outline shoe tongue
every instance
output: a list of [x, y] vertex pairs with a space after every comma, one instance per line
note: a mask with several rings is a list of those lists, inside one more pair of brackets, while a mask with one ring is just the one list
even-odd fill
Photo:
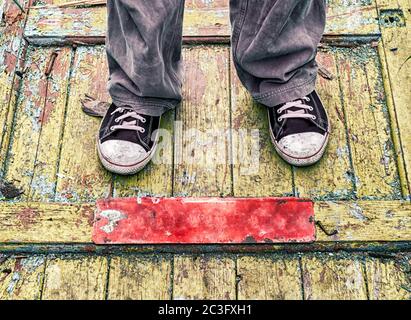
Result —
[[[282, 135], [285, 136], [293, 134], [301, 133], [306, 132], [321, 132], [317, 126], [310, 120], [305, 118], [288, 118], [283, 120], [285, 122], [283, 128], [284, 131]], [[303, 114], [307, 113], [306, 110], [296, 107], [292, 107], [283, 113], [285, 114]]]

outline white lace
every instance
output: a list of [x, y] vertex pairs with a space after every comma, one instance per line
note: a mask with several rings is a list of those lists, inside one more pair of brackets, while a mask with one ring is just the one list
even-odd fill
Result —
[[[311, 98], [307, 97], [303, 97], [303, 98], [295, 101], [286, 103], [286, 104], [277, 110], [277, 114], [282, 114], [278, 119], [279, 123], [285, 119], [294, 119], [299, 118], [316, 120], [316, 116], [308, 113], [307, 114], [306, 110], [313, 111], [313, 107], [310, 106], [305, 104], [304, 102], [309, 102]], [[294, 108], [299, 109], [294, 111], [289, 109]], [[281, 113], [286, 112], [285, 114]]]
[[[145, 123], [146, 119], [135, 111], [129, 109], [125, 109], [121, 107], [120, 107], [111, 113], [112, 116], [118, 112], [121, 113], [124, 111], [126, 111], [124, 114], [115, 119], [115, 122], [118, 123], [122, 120], [126, 118], [133, 118], [137, 120], [139, 120], [143, 123]], [[121, 124], [117, 125], [111, 126], [110, 130], [112, 131], [119, 130], [131, 130], [138, 131], [142, 133], [146, 130], [142, 127], [136, 125], [137, 121], [133, 120], [134, 121], [123, 121]]]

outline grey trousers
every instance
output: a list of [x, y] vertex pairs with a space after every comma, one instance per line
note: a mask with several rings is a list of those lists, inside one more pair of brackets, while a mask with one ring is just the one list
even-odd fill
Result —
[[[269, 107], [274, 106], [303, 97], [314, 90], [317, 73], [317, 66], [315, 60], [318, 45], [324, 31], [325, 24], [326, 0], [230, 0], [230, 17], [232, 28], [232, 47], [233, 59], [239, 78], [255, 100]], [[130, 105], [142, 114], [157, 116], [179, 104], [182, 98], [182, 59], [181, 55], [184, 0], [108, 0], [108, 30], [106, 42], [110, 76], [108, 88], [113, 101], [117, 105]]]

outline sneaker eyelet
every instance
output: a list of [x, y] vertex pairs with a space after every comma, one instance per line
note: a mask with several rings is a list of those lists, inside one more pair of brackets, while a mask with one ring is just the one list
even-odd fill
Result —
[[145, 129], [143, 127], [140, 131], [141, 133], [145, 133]]
[[119, 119], [117, 117], [115, 120], [115, 123], [118, 123], [119, 121]]
[[312, 111], [315, 109], [312, 107], [310, 107], [309, 110]]
[[316, 116], [312, 116], [312, 119], [315, 120], [318, 118]]
[[146, 123], [147, 120], [144, 118], [141, 119], [142, 123]]
[[110, 129], [112, 131], [114, 131], [114, 126], [111, 126]]

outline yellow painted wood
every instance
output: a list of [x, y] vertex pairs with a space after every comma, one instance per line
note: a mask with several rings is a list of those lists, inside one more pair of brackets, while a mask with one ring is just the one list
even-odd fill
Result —
[[327, 2], [327, 19], [326, 34], [334, 35], [343, 34], [348, 34], [352, 33], [357, 34], [379, 34], [378, 22], [378, 17], [375, 5], [375, 1], [350, 0], [348, 3], [346, 0], [331, 0]]
[[257, 257], [245, 257], [238, 258], [237, 263], [237, 272], [239, 277], [238, 290], [238, 299], [243, 300], [302, 300], [302, 294], [301, 273], [298, 259], [293, 259], [278, 257], [273, 258]]
[[0, 242], [5, 243], [44, 243], [48, 242], [87, 243], [91, 243], [92, 228], [92, 224], [94, 213], [94, 208], [90, 205], [66, 205], [55, 203], [10, 203], [0, 202]]
[[291, 167], [282, 160], [278, 155], [275, 150], [270, 137], [267, 111], [265, 107], [253, 101], [251, 96], [242, 85], [232, 64], [231, 71], [231, 102], [232, 124], [232, 139], [233, 179], [234, 195], [238, 197], [243, 196], [279, 196], [292, 195], [292, 176]]
[[316, 257], [302, 256], [301, 261], [305, 300], [367, 300], [366, 284], [361, 263], [358, 259], [342, 259], [330, 257], [323, 255]]
[[44, 300], [103, 300], [105, 297], [105, 286], [107, 279], [108, 263], [106, 257], [90, 257], [79, 256], [75, 257], [69, 257], [47, 258], [44, 283], [42, 298]]
[[347, 141], [344, 112], [341, 100], [339, 82], [337, 77], [337, 69], [335, 56], [327, 50], [319, 52], [317, 59], [319, 63], [335, 76], [334, 80], [329, 80], [319, 76], [317, 83], [317, 90], [326, 108], [331, 124], [331, 132], [329, 144], [323, 158], [316, 165], [305, 168], [295, 168], [295, 185], [296, 193], [300, 196], [315, 199], [325, 199], [329, 198], [338, 199], [343, 199], [352, 198], [354, 194], [353, 175], [349, 157], [349, 148]]
[[35, 166], [35, 161], [38, 143], [41, 135], [41, 123], [47, 91], [47, 79], [44, 74], [48, 62], [48, 58], [53, 50], [50, 48], [39, 48], [29, 47], [25, 64], [26, 72], [22, 81], [22, 85], [18, 99], [17, 104], [13, 129], [13, 134], [9, 150], [5, 176], [6, 180], [13, 181], [25, 192], [22, 198], [28, 199], [30, 192], [30, 187], [34, 172]]
[[36, 300], [40, 299], [44, 273], [45, 263], [45, 256], [11, 257], [0, 256], [0, 300]]
[[409, 1], [405, 0], [394, 1], [386, 0], [377, 0], [378, 5], [380, 10], [398, 9], [402, 10], [404, 17], [403, 25], [392, 24], [386, 23], [381, 17], [381, 28], [383, 43], [384, 55], [381, 49], [381, 54], [384, 59], [383, 64], [386, 68], [386, 75], [385, 82], [386, 88], [391, 90], [392, 96], [392, 114], [391, 118], [394, 125], [399, 131], [399, 138], [396, 144], [400, 159], [404, 161], [405, 165], [405, 170], [400, 171], [402, 177], [403, 189], [404, 195], [409, 195], [411, 191], [411, 179], [410, 175], [411, 167], [411, 133], [409, 124], [411, 120], [409, 109], [411, 102], [411, 94], [409, 90], [404, 90], [405, 87], [409, 87], [411, 83], [411, 59], [407, 60], [411, 55], [411, 45], [410, 41], [411, 33], [411, 5]]
[[135, 175], [131, 176], [115, 176], [114, 181], [114, 197], [150, 196], [171, 196], [173, 183], [172, 179], [173, 171], [173, 135], [174, 127], [175, 111], [170, 111], [162, 116], [161, 123], [161, 127], [159, 144], [155, 155], [150, 163], [141, 171]]
[[[388, 113], [385, 106], [384, 88], [382, 84], [380, 71], [378, 65], [378, 58], [377, 53], [374, 49], [367, 46], [354, 49], [343, 49], [338, 52], [338, 60], [339, 74], [343, 95], [346, 118], [348, 128], [352, 159], [355, 172], [357, 195], [361, 198], [400, 198], [400, 188], [398, 184], [398, 173], [393, 150]], [[375, 100], [378, 95], [379, 101]]]
[[[100, 6], [84, 8], [44, 8], [31, 10], [25, 32], [26, 38], [33, 43], [40, 44], [72, 42], [81, 43], [85, 41], [104, 41], [104, 36], [106, 32], [106, 8]], [[325, 33], [326, 38], [341, 35], [366, 35], [379, 33], [377, 14], [374, 1], [366, 2], [359, 0], [352, 0], [348, 3], [343, 0], [330, 0], [328, 1], [327, 23]], [[183, 31], [185, 39], [207, 37], [223, 37], [227, 39], [230, 35], [229, 10], [229, 2], [224, 0], [209, 0], [205, 1], [193, 0], [187, 0], [186, 4]]]
[[231, 186], [230, 147], [231, 141], [228, 129], [230, 125], [228, 69], [229, 53], [228, 48], [216, 46], [200, 47], [191, 47], [184, 51], [184, 81], [183, 94], [185, 98], [182, 104], [177, 110], [177, 121], [175, 129], [174, 160], [175, 164], [174, 181], [174, 195], [214, 196], [231, 194]]
[[348, 202], [333, 202], [317, 202], [315, 205], [315, 219], [322, 222], [328, 231], [338, 230], [338, 234], [330, 237], [317, 228], [317, 241], [397, 241], [405, 241], [410, 240], [411, 236], [409, 231], [411, 227], [411, 204], [407, 201], [370, 201]]
[[104, 47], [79, 47], [76, 51], [72, 77], [70, 83], [70, 93], [68, 103], [58, 176], [56, 200], [61, 201], [90, 201], [108, 196], [110, 192], [111, 176], [100, 164], [95, 147], [96, 139], [101, 119], [88, 116], [81, 109], [80, 99], [87, 93], [98, 99], [108, 101], [108, 93], [106, 89], [108, 77], [108, 73], [105, 51]]
[[[56, 203], [22, 203], [0, 202], [0, 243], [87, 243], [91, 243], [92, 225], [95, 207], [91, 204], [73, 205]], [[321, 242], [338, 241], [411, 241], [411, 236], [409, 231], [411, 227], [411, 203], [404, 201], [387, 201], [329, 202], [322, 201], [315, 204], [315, 216], [317, 221], [321, 221], [328, 231], [338, 230], [338, 234], [330, 237], [318, 229], [317, 236], [317, 241]]]
[[174, 260], [173, 298], [176, 300], [203, 299], [208, 300], [212, 299], [221, 300], [234, 300], [236, 295], [235, 288], [236, 275], [235, 272], [235, 262], [233, 259], [224, 257], [202, 256], [195, 257], [193, 256], [176, 256]]
[[[59, 159], [61, 143], [61, 136], [63, 129], [67, 93], [72, 52], [71, 48], [64, 48], [59, 51], [54, 63], [53, 68], [47, 82], [47, 91], [44, 106], [41, 115], [41, 123], [42, 121], [41, 133], [36, 153], [36, 159], [33, 178], [31, 183], [30, 200], [41, 201], [53, 200], [56, 186], [57, 170]], [[25, 137], [30, 139], [30, 136]]]
[[[399, 262], [388, 260], [374, 259], [370, 258], [366, 260], [366, 268], [369, 294], [370, 300], [408, 300], [411, 298], [411, 294], [409, 290], [411, 287], [411, 279]], [[408, 269], [411, 267], [408, 264]]]
[[[21, 13], [20, 9], [16, 6], [12, 0], [5, 0], [0, 3], [0, 131], [0, 170], [5, 162], [11, 134], [11, 130], [17, 95], [17, 88], [20, 78], [15, 77], [15, 70], [22, 65], [22, 60], [24, 43], [22, 41], [22, 33], [26, 15]], [[27, 0], [21, 2], [26, 5]]]
[[170, 299], [171, 295], [171, 260], [162, 257], [152, 256], [148, 257], [134, 256], [125, 256], [123, 257], [112, 257], [110, 264], [110, 271], [108, 291], [108, 299], [121, 300], [163, 300]]

